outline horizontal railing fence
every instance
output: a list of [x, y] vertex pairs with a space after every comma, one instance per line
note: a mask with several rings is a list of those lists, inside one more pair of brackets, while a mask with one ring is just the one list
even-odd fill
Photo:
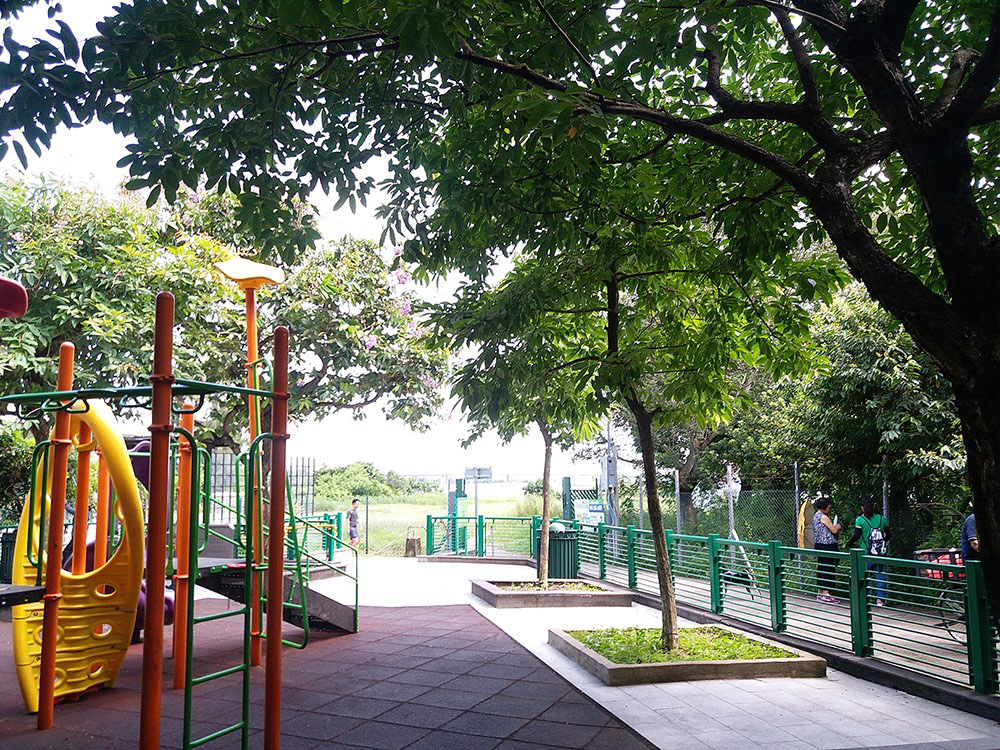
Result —
[[[988, 606], [982, 571], [978, 562], [959, 565], [870, 556], [859, 549], [846, 553], [789, 547], [778, 541], [763, 543], [724, 539], [717, 535], [695, 536], [665, 532], [677, 601], [780, 632], [811, 640], [951, 682], [973, 686], [978, 693], [997, 693], [1000, 682], [997, 631]], [[566, 523], [577, 529], [580, 573], [658, 597], [659, 593], [652, 531], [575, 521]], [[540, 517], [510, 518], [427, 516], [427, 549], [429, 554], [488, 555], [537, 555], [535, 547]]]

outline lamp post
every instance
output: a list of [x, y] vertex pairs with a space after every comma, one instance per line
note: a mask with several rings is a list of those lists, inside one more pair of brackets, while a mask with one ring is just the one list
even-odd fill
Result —
[[[256, 391], [259, 385], [256, 369], [259, 363], [256, 305], [256, 291], [266, 284], [281, 284], [286, 276], [281, 269], [239, 257], [214, 264], [217, 270], [238, 285], [244, 291], [247, 338], [247, 387]], [[263, 542], [261, 488], [261, 478], [257, 462], [253, 461], [251, 470], [252, 480], [248, 489], [248, 503], [252, 507], [254, 539], [247, 542], [252, 545], [255, 567], [260, 565]], [[251, 604], [252, 608], [251, 625], [251, 665], [260, 665], [263, 650], [260, 599], [261, 582], [259, 572], [252, 575]], [[258, 395], [249, 395], [248, 400], [249, 436], [251, 444], [260, 433]]]

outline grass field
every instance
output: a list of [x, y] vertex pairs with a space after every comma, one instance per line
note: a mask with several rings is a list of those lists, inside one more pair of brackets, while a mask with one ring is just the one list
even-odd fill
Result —
[[[360, 549], [365, 550], [372, 555], [403, 556], [405, 549], [405, 539], [412, 534], [424, 541], [427, 515], [441, 516], [447, 514], [447, 500], [443, 495], [423, 494], [421, 495], [360, 498], [359, 517]], [[530, 516], [540, 512], [541, 499], [532, 496], [521, 498], [480, 500], [479, 507], [480, 514], [489, 517]], [[317, 498], [314, 507], [314, 513], [346, 513], [350, 507], [350, 499], [325, 499]], [[468, 501], [468, 514], [473, 515], [472, 501]], [[348, 531], [345, 527], [344, 533], [345, 539]]]

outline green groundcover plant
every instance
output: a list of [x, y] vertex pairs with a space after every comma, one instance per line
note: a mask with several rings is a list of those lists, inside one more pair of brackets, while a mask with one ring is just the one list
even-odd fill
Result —
[[604, 592], [603, 588], [580, 581], [549, 581], [546, 585], [536, 581], [530, 582], [513, 582], [497, 583], [498, 587], [506, 591], [525, 592], [552, 591], [581, 592]]
[[664, 662], [695, 661], [748, 660], [778, 658], [794, 658], [796, 654], [724, 629], [714, 627], [682, 628], [679, 632], [679, 647], [670, 651], [662, 650], [659, 628], [640, 628], [632, 627], [569, 631], [569, 635], [616, 664], [644, 664]]

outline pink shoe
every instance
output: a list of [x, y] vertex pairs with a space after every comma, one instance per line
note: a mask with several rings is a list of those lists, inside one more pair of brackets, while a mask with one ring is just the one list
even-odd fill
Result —
[[831, 604], [835, 604], [840, 603], [838, 599], [832, 596], [826, 595], [817, 595], [817, 600], [822, 602]]

